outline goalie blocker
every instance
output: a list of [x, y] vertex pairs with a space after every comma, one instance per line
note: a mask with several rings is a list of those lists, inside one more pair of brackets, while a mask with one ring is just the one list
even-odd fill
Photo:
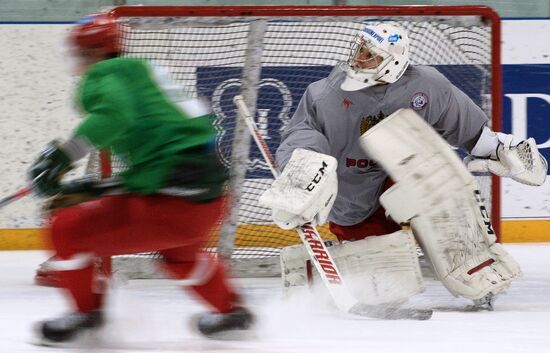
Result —
[[336, 173], [337, 163], [335, 157], [300, 148], [296, 148], [280, 176], [273, 182], [272, 186], [261, 195], [259, 203], [264, 206], [272, 209], [274, 222], [283, 229], [291, 229], [304, 224], [309, 223], [313, 226], [325, 223], [337, 193], [337, 177]]

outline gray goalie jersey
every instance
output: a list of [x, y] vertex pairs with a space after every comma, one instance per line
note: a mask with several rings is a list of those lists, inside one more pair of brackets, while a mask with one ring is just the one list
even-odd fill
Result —
[[359, 144], [359, 137], [373, 125], [401, 108], [412, 108], [418, 113], [452, 146], [463, 147], [468, 151], [472, 149], [488, 119], [484, 112], [465, 94], [453, 85], [440, 73], [432, 67], [417, 66], [408, 68], [404, 75], [395, 83], [371, 87], [357, 91], [347, 92], [339, 88], [346, 74], [336, 67], [328, 77], [313, 83], [308, 86], [289, 124], [282, 135], [282, 141], [275, 155], [280, 166], [285, 166], [295, 148], [303, 148], [330, 155], [338, 160], [338, 194], [328, 220], [343, 226], [353, 225], [361, 222], [372, 214], [379, 206], [378, 199], [382, 192], [387, 175], [380, 167], [370, 160]]

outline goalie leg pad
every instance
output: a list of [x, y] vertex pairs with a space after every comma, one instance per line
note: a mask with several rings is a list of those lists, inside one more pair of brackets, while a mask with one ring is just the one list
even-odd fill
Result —
[[[373, 305], [395, 303], [400, 303], [412, 296], [423, 291], [424, 287], [414, 239], [410, 231], [404, 230], [385, 235], [368, 237], [362, 240], [335, 245], [328, 248], [330, 253], [355, 297], [364, 303]], [[298, 245], [284, 248], [281, 253], [281, 259], [282, 273], [285, 293], [290, 296], [295, 289], [304, 288], [311, 280], [314, 284], [321, 280], [314, 269], [308, 268], [309, 257], [303, 246]]]
[[361, 138], [361, 143], [366, 152], [375, 160], [380, 163], [396, 183], [380, 197], [380, 202], [395, 221], [404, 222], [410, 219], [414, 233], [424, 252], [433, 265], [435, 274], [451, 293], [475, 300], [483, 297], [491, 293], [495, 295], [508, 286], [521, 272], [517, 263], [498, 245], [485, 208], [481, 202], [475, 180], [448, 144], [419, 116], [410, 109], [398, 111], [367, 131]]
[[496, 295], [509, 286], [511, 282], [522, 274], [518, 264], [500, 245], [495, 243], [491, 244], [490, 241], [464, 227], [450, 228], [445, 223], [438, 220], [444, 217], [460, 219], [461, 215], [453, 215], [449, 212], [449, 208], [445, 207], [442, 211], [414, 218], [411, 222], [416, 237], [433, 267], [435, 275], [453, 295], [460, 296], [473, 300], [480, 299], [491, 293]]

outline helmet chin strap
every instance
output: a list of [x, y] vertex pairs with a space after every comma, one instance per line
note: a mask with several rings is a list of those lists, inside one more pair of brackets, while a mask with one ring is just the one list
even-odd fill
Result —
[[384, 80], [381, 79], [387, 74], [385, 73], [384, 73], [380, 75], [375, 79], [372, 81], [378, 82], [376, 83], [381, 85], [384, 84], [388, 84], [390, 83]]

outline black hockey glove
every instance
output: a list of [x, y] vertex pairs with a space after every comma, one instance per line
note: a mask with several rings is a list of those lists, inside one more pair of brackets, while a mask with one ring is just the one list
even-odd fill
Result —
[[53, 196], [60, 192], [60, 181], [65, 173], [69, 171], [72, 168], [70, 159], [64, 151], [59, 147], [59, 142], [54, 140], [46, 145], [44, 149], [40, 154], [29, 170], [28, 175], [34, 192], [38, 195], [44, 197]]

